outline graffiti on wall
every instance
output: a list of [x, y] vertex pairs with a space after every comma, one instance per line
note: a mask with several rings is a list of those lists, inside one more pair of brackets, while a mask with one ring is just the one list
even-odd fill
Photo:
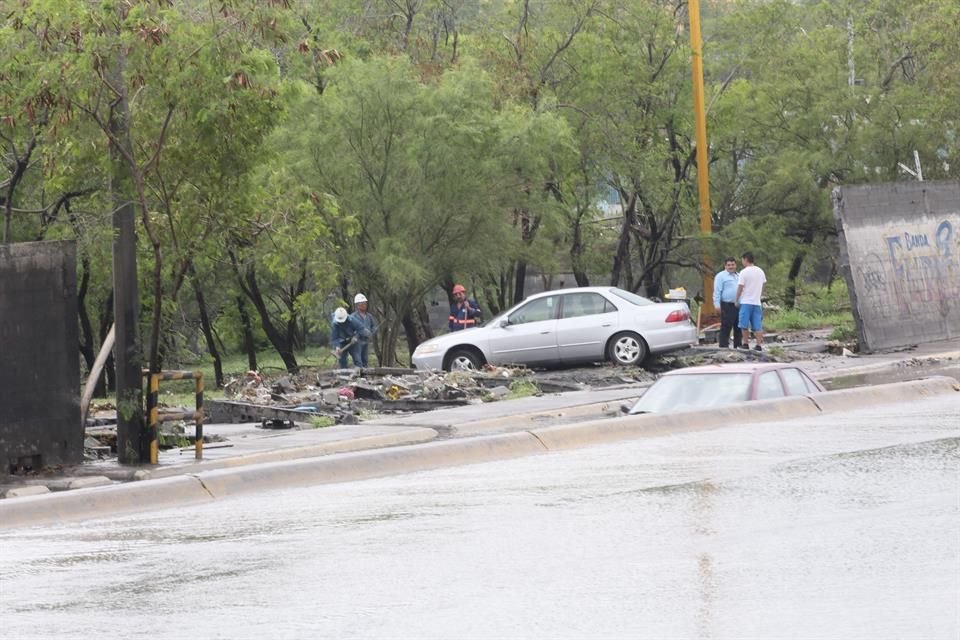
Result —
[[954, 310], [960, 309], [960, 237], [951, 219], [943, 219], [929, 228], [885, 229], [870, 243], [878, 250], [865, 252], [859, 266], [854, 270], [858, 290], [861, 294], [861, 303], [867, 307], [872, 315], [889, 320], [927, 320], [944, 319]]

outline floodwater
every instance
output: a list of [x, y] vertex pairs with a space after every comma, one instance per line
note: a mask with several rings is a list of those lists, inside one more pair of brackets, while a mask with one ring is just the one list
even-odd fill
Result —
[[0, 533], [0, 627], [5, 638], [279, 639], [284, 638], [691, 638], [956, 639], [960, 631], [960, 394], [950, 397], [781, 423], [747, 425], [347, 484], [294, 489], [182, 509], [70, 525]]

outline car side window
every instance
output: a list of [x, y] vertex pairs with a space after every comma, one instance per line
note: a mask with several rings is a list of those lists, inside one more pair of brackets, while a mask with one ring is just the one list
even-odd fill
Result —
[[780, 372], [783, 378], [789, 395], [804, 395], [809, 392], [807, 384], [802, 373], [797, 368], [785, 368], [780, 370]]
[[556, 315], [558, 296], [548, 296], [548, 297], [536, 299], [524, 305], [518, 309], [509, 316], [509, 323], [515, 325], [554, 319]]
[[782, 385], [776, 371], [770, 371], [760, 375], [758, 380], [757, 395], [757, 400], [776, 398], [785, 396]]
[[562, 319], [596, 315], [616, 311], [615, 307], [599, 294], [593, 293], [578, 293], [564, 295], [563, 300]]
[[801, 371], [800, 370], [800, 375], [804, 381], [810, 393], [819, 393], [821, 390], [815, 382], [811, 378]]

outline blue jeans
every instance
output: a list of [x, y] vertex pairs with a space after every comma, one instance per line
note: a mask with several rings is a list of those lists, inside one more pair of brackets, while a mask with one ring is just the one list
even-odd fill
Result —
[[368, 342], [364, 341], [359, 341], [354, 344], [351, 350], [351, 354], [355, 365], [362, 368], [368, 368]]

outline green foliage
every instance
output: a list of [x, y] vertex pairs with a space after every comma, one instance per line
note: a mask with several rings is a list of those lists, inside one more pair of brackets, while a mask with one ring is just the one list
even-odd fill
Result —
[[847, 322], [834, 327], [834, 329], [828, 337], [828, 339], [832, 341], [847, 342], [856, 341], [858, 337], [854, 324], [851, 322]]
[[329, 416], [310, 416], [309, 423], [312, 428], [316, 428], [318, 429], [336, 425], [336, 420]]
[[[330, 2], [128, 3], [33, 0], [9, 5], [0, 20], [0, 198], [7, 240], [76, 239], [90, 346], [95, 348], [111, 294], [112, 213], [119, 197], [137, 200], [143, 328], [154, 313], [168, 363], [200, 352], [198, 287], [229, 366], [243, 371], [238, 297], [247, 301], [256, 343], [299, 353], [309, 331], [326, 331], [329, 312], [359, 289], [367, 293], [382, 325], [378, 350], [388, 361], [397, 351], [402, 319], [411, 320], [438, 285], [462, 280], [501, 307], [512, 301], [518, 271], [563, 272], [657, 294], [702, 263], [751, 250], [767, 273], [770, 299], [798, 311], [770, 320], [795, 327], [838, 321], [850, 306], [842, 281], [823, 289], [835, 249], [830, 193], [838, 185], [908, 179], [897, 167], [919, 153], [927, 179], [957, 179], [960, 39], [945, 36], [944, 26], [960, 23], [960, 5], [952, 0], [709, 3], [703, 7], [713, 235], [699, 235], [686, 3], [607, 0], [452, 2], [446, 0]], [[612, 190], [635, 210], [602, 214], [597, 201]], [[126, 100], [125, 137], [111, 131], [109, 117]], [[119, 180], [118, 161], [125, 161], [129, 180]]]
[[530, 380], [520, 379], [511, 382], [508, 387], [510, 392], [506, 397], [506, 399], [514, 399], [531, 396], [540, 393], [540, 390], [535, 381]]
[[764, 329], [769, 331], [802, 330], [827, 328], [843, 324], [848, 324], [852, 322], [852, 315], [848, 313], [820, 313], [799, 311], [795, 309], [789, 310], [782, 310], [765, 312], [763, 323]]

